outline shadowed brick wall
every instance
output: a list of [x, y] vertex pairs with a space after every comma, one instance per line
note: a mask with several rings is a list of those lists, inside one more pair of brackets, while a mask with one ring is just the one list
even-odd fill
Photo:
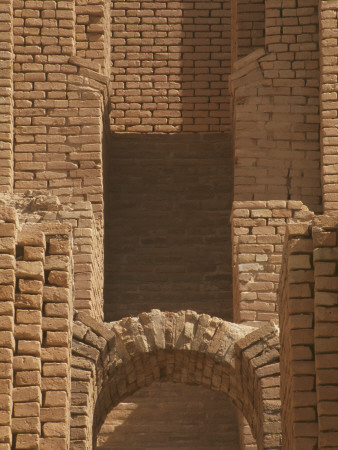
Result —
[[166, 310], [192, 309], [232, 320], [230, 209], [232, 202], [232, 162], [229, 136], [223, 134], [187, 135], [136, 135], [114, 136], [111, 148], [106, 156], [105, 219], [105, 321], [114, 320], [154, 308]]
[[[159, 449], [172, 450], [181, 449], [185, 450], [190, 449], [239, 450], [236, 409], [227, 396], [199, 387], [180, 384], [155, 382], [150, 386], [142, 389], [135, 393], [112, 410], [101, 429], [98, 439], [98, 450], [125, 449]], [[154, 398], [162, 399], [154, 404]]]
[[321, 212], [322, 206], [320, 178], [319, 105], [319, 65], [318, 14], [317, 1], [312, 0], [307, 2], [279, 1], [266, 3], [266, 27], [265, 48], [257, 49], [233, 64], [234, 71], [229, 78], [231, 91], [234, 95], [234, 153], [235, 157], [234, 182], [234, 196], [236, 200], [299, 200], [315, 212]]
[[245, 56], [257, 48], [265, 47], [265, 0], [231, 0], [231, 57], [232, 65], [237, 59]]

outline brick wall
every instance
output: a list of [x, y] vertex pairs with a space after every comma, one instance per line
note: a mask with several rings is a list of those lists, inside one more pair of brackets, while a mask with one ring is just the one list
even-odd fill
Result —
[[102, 234], [96, 226], [96, 220], [90, 202], [79, 202], [73, 207], [68, 207], [61, 205], [57, 197], [32, 191], [23, 195], [19, 194], [2, 196], [3, 201], [17, 209], [21, 224], [35, 224], [37, 230], [43, 225], [43, 231], [49, 230], [61, 234], [60, 228], [65, 224], [72, 229], [72, 247], [71, 258], [73, 266], [72, 276], [74, 281], [73, 290], [73, 298], [74, 306], [77, 310], [84, 311], [101, 320], [103, 316], [103, 260], [102, 256], [103, 238]]
[[84, 59], [100, 64], [102, 72], [108, 76], [110, 69], [110, 2], [103, 0], [76, 0], [75, 5], [76, 20], [75, 29], [76, 51], [76, 55]]
[[28, 189], [42, 190], [48, 189], [53, 195], [57, 195], [62, 203], [73, 203], [84, 200], [91, 201], [97, 218], [102, 220], [102, 149], [104, 138], [104, 123], [108, 108], [108, 78], [100, 73], [101, 67], [97, 62], [73, 56], [75, 52], [75, 12], [73, 3], [47, 1], [38, 3], [28, 1], [24, 2], [16, 1], [14, 5], [14, 50], [15, 54], [14, 73], [15, 157], [15, 192], [24, 192]]
[[[112, 410], [101, 429], [98, 439], [98, 450], [105, 450], [116, 447], [122, 450], [135, 449], [175, 449], [180, 445], [186, 448], [201, 448], [229, 450], [239, 449], [236, 410], [227, 397], [200, 387], [181, 384], [155, 382], [150, 386], [140, 390], [118, 405]], [[156, 408], [154, 408], [154, 398], [156, 398]]]
[[70, 380], [68, 366], [70, 351], [70, 341], [72, 330], [70, 323], [73, 308], [70, 286], [72, 272], [71, 267], [69, 233], [72, 228], [68, 225], [50, 226], [50, 224], [26, 225], [18, 222], [19, 216], [13, 208], [2, 203], [0, 231], [1, 297], [1, 333], [2, 347], [0, 352], [1, 358], [1, 426], [0, 441], [4, 449], [42, 448], [40, 449], [66, 448], [69, 442], [69, 416]]
[[9, 450], [12, 442], [12, 435], [11, 431], [12, 423], [13, 391], [13, 363], [15, 347], [14, 336], [14, 323], [15, 319], [14, 306], [15, 294], [14, 296], [15, 280], [15, 245], [16, 223], [17, 218], [14, 210], [5, 206], [2, 201], [0, 208], [0, 301], [0, 331], [1, 337], [0, 360], [1, 375], [0, 384], [1, 401], [0, 412], [1, 421], [0, 430], [0, 445]]
[[232, 162], [229, 136], [221, 134], [187, 135], [178, 136], [155, 135], [149, 136], [115, 136], [110, 149], [106, 156], [105, 219], [105, 320], [110, 321], [156, 307], [163, 310], [178, 310], [183, 307], [232, 319], [230, 214], [232, 199]]
[[[69, 63], [62, 65], [63, 74], [59, 63], [52, 67], [52, 75], [56, 75], [60, 82], [41, 81], [28, 84], [27, 91], [21, 89], [23, 84], [16, 81], [14, 94], [15, 102], [15, 186], [15, 192], [24, 193], [27, 189], [40, 190], [47, 190], [58, 197], [61, 202], [67, 204], [85, 200], [91, 201], [98, 221], [102, 220], [102, 193], [103, 189], [102, 166], [103, 125], [107, 96], [106, 78], [91, 69], [93, 65], [73, 56]], [[16, 78], [22, 78], [22, 69], [16, 65]], [[36, 75], [45, 77], [45, 73], [34, 73], [34, 79]]]
[[230, 71], [230, 3], [226, 1], [206, 2], [202, 0], [180, 1], [167, 0], [162, 2], [112, 2], [111, 97], [112, 108], [111, 119], [111, 130], [118, 132], [211, 132], [222, 132], [229, 131], [230, 121], [229, 97], [226, 85], [228, 75]]
[[315, 361], [314, 348], [314, 289], [313, 244], [309, 223], [289, 224], [286, 228], [286, 233], [283, 260], [283, 271], [281, 275], [279, 294], [279, 305], [281, 340], [282, 351], [281, 356], [281, 391], [283, 442], [286, 448], [306, 448], [313, 449], [318, 448], [318, 435]]
[[13, 7], [11, 0], [2, 0], [0, 3], [0, 53], [1, 57], [0, 68], [0, 86], [1, 92], [0, 111], [0, 192], [11, 192], [13, 187], [13, 23], [12, 21]]
[[234, 98], [234, 151], [235, 155], [234, 194], [236, 200], [263, 200], [284, 199], [300, 200], [316, 213], [321, 211], [319, 121], [319, 72], [318, 19], [317, 2], [306, 2], [298, 7], [292, 2], [282, 10], [283, 1], [266, 3], [266, 56], [264, 50], [257, 50], [234, 63], [234, 71], [230, 77], [230, 85]]
[[321, 216], [314, 219], [312, 232], [314, 248], [313, 256], [315, 276], [314, 309], [314, 344], [316, 379], [318, 426], [318, 448], [333, 448], [337, 445], [338, 427], [337, 421], [338, 403], [337, 383], [338, 367], [338, 292], [338, 274], [337, 270], [338, 252], [337, 240], [338, 226], [337, 214], [333, 217]]
[[338, 210], [338, 197], [337, 156], [336, 152], [338, 140], [337, 137], [337, 125], [338, 121], [337, 112], [337, 94], [336, 90], [337, 76], [335, 69], [337, 62], [337, 41], [336, 37], [338, 4], [336, 1], [320, 1], [320, 26], [321, 82], [321, 140], [322, 162], [322, 178], [323, 200], [324, 211]]
[[262, 0], [231, 0], [231, 57], [232, 65], [236, 60], [245, 56], [257, 48], [261, 48], [265, 46], [265, 2]]
[[246, 323], [258, 326], [263, 322], [273, 320], [278, 322], [277, 294], [282, 263], [283, 246], [286, 224], [310, 219], [314, 215], [299, 201], [287, 201], [274, 200], [265, 202], [264, 201], [240, 202], [236, 201], [233, 203], [232, 222], [233, 262], [234, 321], [241, 323]]
[[284, 249], [283, 270], [280, 283], [279, 296], [281, 343], [283, 350], [281, 354], [281, 383], [282, 421], [284, 445], [288, 448], [293, 446], [301, 448], [335, 448], [337, 440], [337, 355], [338, 351], [337, 306], [337, 232], [338, 222], [336, 216], [315, 216], [309, 223], [288, 225], [287, 229]]

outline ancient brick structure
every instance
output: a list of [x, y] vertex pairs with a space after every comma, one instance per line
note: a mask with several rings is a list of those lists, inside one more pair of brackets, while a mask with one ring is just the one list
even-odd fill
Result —
[[207, 1], [0, 0], [0, 450], [21, 449], [49, 450], [130, 448], [287, 449], [338, 449], [338, 117], [337, 112], [338, 0], [231, 0]]

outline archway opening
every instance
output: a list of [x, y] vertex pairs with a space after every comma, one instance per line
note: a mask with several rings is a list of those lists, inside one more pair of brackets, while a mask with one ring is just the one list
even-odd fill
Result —
[[116, 407], [111, 410], [102, 426], [97, 439], [97, 450], [120, 449], [159, 449], [163, 448], [167, 450], [182, 449], [209, 449], [236, 450], [240, 448], [239, 444], [237, 418], [237, 409], [226, 395], [209, 390], [204, 387], [170, 382], [155, 382], [150, 385], [141, 389], [119, 403]]

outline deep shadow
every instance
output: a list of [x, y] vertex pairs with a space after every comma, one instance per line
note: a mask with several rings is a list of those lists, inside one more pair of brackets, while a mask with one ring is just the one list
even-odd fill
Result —
[[206, 134], [156, 135], [114, 135], [105, 160], [107, 169], [105, 188], [105, 284], [104, 299], [105, 321], [112, 321], [155, 308], [174, 311], [191, 308], [199, 313], [207, 313], [231, 321], [232, 317], [231, 244], [230, 214], [232, 203], [232, 160], [229, 134]]

